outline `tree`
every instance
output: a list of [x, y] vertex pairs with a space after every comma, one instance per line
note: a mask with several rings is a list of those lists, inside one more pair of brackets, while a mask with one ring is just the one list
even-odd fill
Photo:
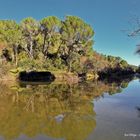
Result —
[[14, 21], [10, 20], [9, 21], [7, 20], [5, 21], [1, 21], [0, 26], [1, 26], [0, 31], [0, 39], [2, 42], [6, 42], [10, 48], [9, 47], [9, 52], [10, 50], [12, 57], [13, 55], [12, 59], [15, 63], [17, 65], [18, 60], [17, 56], [18, 58], [18, 48], [21, 42], [22, 35], [21, 32], [19, 25]]
[[34, 58], [34, 49], [35, 49], [37, 45], [36, 42], [36, 38], [39, 33], [39, 26], [38, 22], [34, 19], [30, 17], [28, 18], [26, 18], [21, 21], [20, 25], [23, 36], [23, 42], [25, 43], [23, 43], [25, 51], [27, 52], [29, 57], [32, 59]]
[[50, 53], [54, 51], [57, 52], [58, 48], [60, 45], [60, 36], [61, 38], [59, 31], [61, 26], [61, 22], [57, 17], [53, 16], [48, 16], [50, 17], [43, 18], [40, 22], [40, 30], [43, 36], [43, 38], [42, 51], [45, 57], [47, 58], [49, 50], [50, 50]]
[[121, 60], [119, 64], [119, 66], [123, 69], [128, 67], [128, 65], [127, 61], [123, 60]]
[[70, 63], [68, 63], [69, 58], [73, 52], [77, 53], [84, 56], [89, 55], [92, 49], [93, 42], [92, 38], [94, 34], [94, 32], [91, 27], [90, 25], [86, 24], [83, 20], [78, 17], [74, 16], [67, 16], [65, 20], [65, 21], [62, 22], [62, 28], [60, 30], [61, 36], [62, 34], [62, 39], [64, 47], [63, 52], [62, 58], [64, 58], [67, 62], [69, 72], [71, 68]]

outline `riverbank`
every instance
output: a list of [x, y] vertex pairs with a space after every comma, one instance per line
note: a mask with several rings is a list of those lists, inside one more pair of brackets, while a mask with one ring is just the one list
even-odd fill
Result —
[[[0, 82], [1, 81], [5, 83], [13, 82], [17, 81], [28, 82], [51, 82], [62, 83], [75, 84], [81, 82], [88, 81], [92, 81], [97, 80], [113, 82], [114, 81], [120, 81], [129, 77], [135, 77], [133, 76], [137, 73], [125, 73], [121, 74], [111, 73], [105, 74], [105, 72], [101, 74], [89, 74], [78, 75], [74, 73], [63, 71], [50, 71], [52, 72], [46, 71], [32, 71], [28, 72], [24, 71], [16, 72], [16, 73], [11, 70], [8, 74], [4, 75], [0, 78]], [[139, 75], [138, 73], [137, 75]]]
[[13, 66], [13, 68], [9, 65], [8, 67], [4, 66], [1, 68], [0, 81], [18, 81], [18, 80], [26, 82], [51, 82], [55, 81], [58, 82], [62, 82], [66, 83], [73, 84], [80, 82], [85, 81], [101, 80], [109, 79], [109, 81], [115, 80], [117, 81], [124, 78], [125, 80], [125, 77], [136, 74], [137, 72], [136, 70], [130, 67], [124, 69], [119, 67], [113, 68], [108, 67], [99, 71], [94, 72], [96, 71], [87, 72], [83, 73], [82, 71], [77, 73], [75, 72], [69, 72], [66, 70], [52, 70], [40, 69], [32, 70], [34, 69], [27, 70], [17, 67], [17, 68]]

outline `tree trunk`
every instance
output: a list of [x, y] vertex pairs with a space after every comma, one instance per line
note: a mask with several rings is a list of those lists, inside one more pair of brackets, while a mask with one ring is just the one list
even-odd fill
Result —
[[30, 56], [32, 60], [33, 58], [33, 42], [31, 40], [30, 45]]
[[18, 64], [18, 49], [17, 51], [18, 47], [16, 44], [15, 58], [16, 67]]
[[46, 45], [46, 39], [47, 35], [45, 34], [44, 35], [43, 47], [43, 51], [42, 49], [43, 55], [45, 53]]
[[13, 51], [14, 56], [13, 54], [13, 60], [16, 66], [17, 66], [18, 62], [18, 52], [17, 48], [18, 50], [18, 45], [16, 44], [17, 45], [12, 45], [14, 46]]
[[17, 52], [16, 54], [15, 58], [16, 57], [15, 61], [16, 67], [18, 65], [18, 61]]
[[68, 72], [71, 72], [71, 62], [69, 62], [68, 67]]
[[69, 46], [68, 55], [67, 62], [68, 68], [68, 72], [71, 72], [71, 63], [72, 65], [71, 58], [72, 48], [73, 47]]

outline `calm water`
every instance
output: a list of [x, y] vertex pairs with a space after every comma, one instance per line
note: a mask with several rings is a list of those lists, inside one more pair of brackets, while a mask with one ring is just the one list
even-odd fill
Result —
[[133, 80], [125, 79], [125, 80], [111, 83], [98, 81], [92, 82], [83, 83], [72, 85], [65, 84], [59, 83], [43, 84], [39, 83], [38, 84], [28, 83], [0, 83], [0, 140], [94, 140], [133, 140], [131, 139], [139, 140], [140, 136], [138, 136], [140, 133], [140, 83], [138, 79]]

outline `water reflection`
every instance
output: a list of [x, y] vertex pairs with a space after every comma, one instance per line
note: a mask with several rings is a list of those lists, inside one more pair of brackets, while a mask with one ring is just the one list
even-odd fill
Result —
[[0, 134], [5, 139], [9, 140], [18, 138], [22, 133], [28, 137], [34, 137], [38, 135], [45, 135], [54, 138], [63, 138], [67, 140], [85, 140], [96, 127], [96, 119], [95, 121], [96, 114], [94, 110], [94, 103], [92, 102], [95, 97], [97, 99], [104, 96], [104, 93], [109, 93], [110, 95], [121, 92], [123, 88], [126, 88], [129, 82], [129, 79], [125, 79], [124, 81], [118, 82], [114, 82], [108, 83], [107, 81], [103, 82], [99, 81], [81, 83], [73, 85], [58, 83], [54, 83], [41, 85], [37, 84], [35, 85], [31, 83], [14, 83], [8, 84], [1, 83], [0, 86], [1, 90], [0, 91]]
[[140, 118], [140, 107], [137, 106], [136, 109], [138, 113], [138, 117]]

